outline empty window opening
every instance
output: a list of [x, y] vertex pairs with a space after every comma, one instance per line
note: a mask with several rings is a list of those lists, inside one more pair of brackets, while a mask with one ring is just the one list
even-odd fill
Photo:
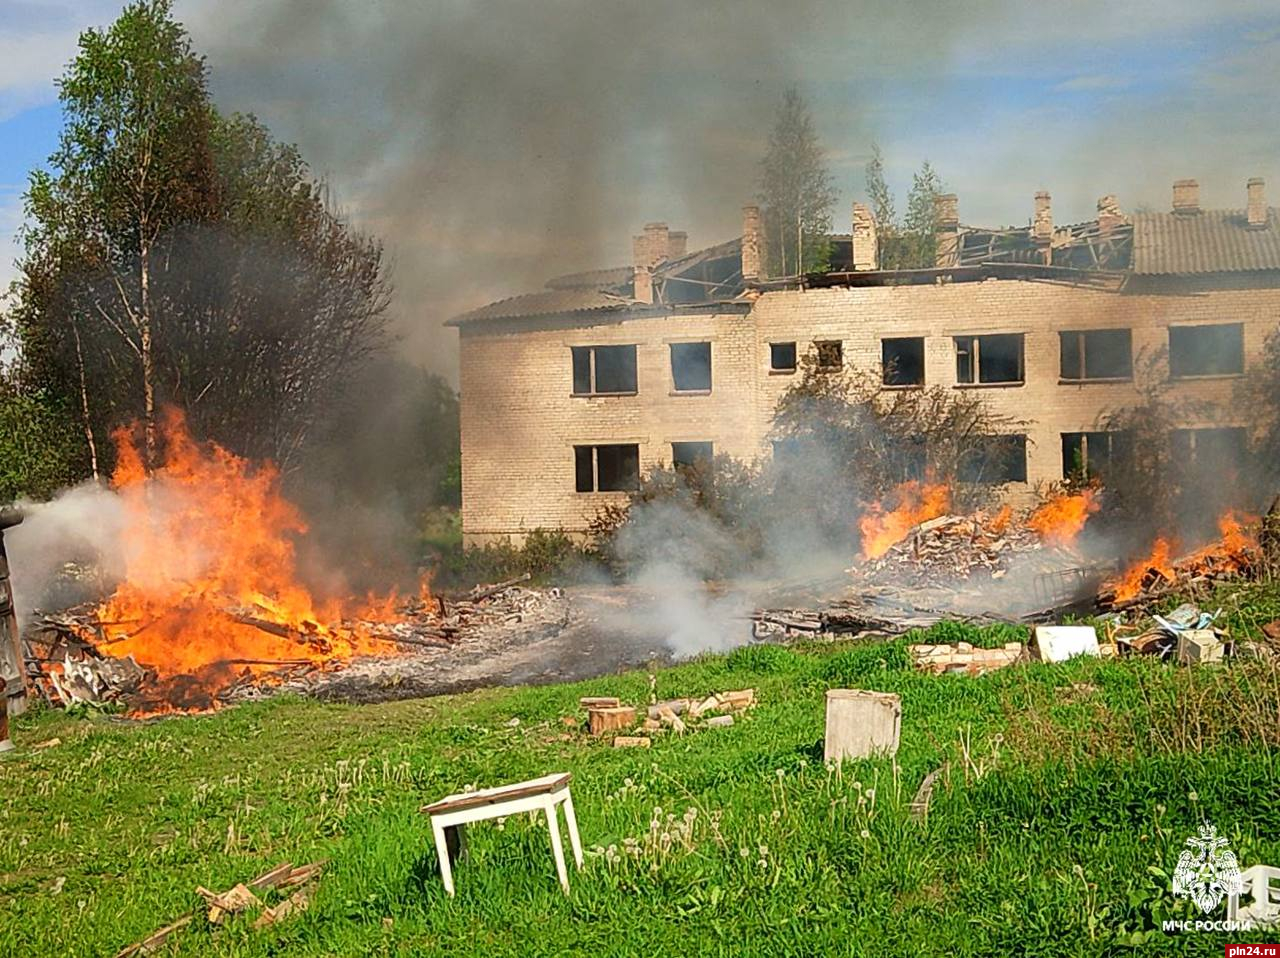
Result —
[[1246, 429], [1233, 427], [1215, 427], [1194, 429], [1177, 429], [1172, 432], [1172, 444], [1174, 457], [1181, 465], [1202, 469], [1211, 469], [1226, 477], [1230, 470], [1237, 469], [1246, 463], [1248, 455], [1248, 442]]
[[1127, 329], [1064, 331], [1059, 334], [1061, 355], [1060, 379], [1072, 381], [1105, 380], [1128, 380], [1132, 378], [1132, 354], [1131, 331]]
[[670, 345], [673, 383], [676, 391], [710, 391], [712, 387], [711, 342], [697, 342], [695, 343], [674, 343]]
[[637, 392], [636, 345], [619, 346], [587, 346], [571, 348], [573, 371], [573, 394], [578, 395], [625, 394]]
[[994, 334], [988, 335], [954, 337], [957, 365], [957, 384], [1020, 384], [1024, 382], [1024, 338], [1022, 334]]
[[924, 337], [911, 337], [909, 338], [891, 338], [882, 340], [882, 360], [883, 384], [887, 386], [919, 386], [925, 384], [924, 353]]
[[706, 468], [710, 463], [713, 457], [713, 442], [672, 442], [672, 463], [675, 468]]
[[1172, 378], [1202, 376], [1242, 374], [1244, 365], [1243, 344], [1243, 326], [1239, 324], [1176, 326], [1169, 328], [1169, 348], [1170, 370]]
[[1062, 474], [1065, 479], [1074, 476], [1089, 478], [1103, 478], [1124, 464], [1129, 454], [1129, 438], [1125, 432], [1109, 432], [1061, 433], [1062, 449]]
[[797, 367], [797, 351], [795, 342], [770, 343], [770, 370], [780, 372], [794, 372]]
[[824, 370], [833, 370], [840, 369], [843, 365], [842, 341], [815, 341], [817, 368]]
[[964, 482], [986, 484], [1000, 484], [1027, 481], [1026, 454], [1027, 437], [1021, 434], [979, 437], [962, 456], [959, 463], [958, 478]]
[[593, 446], [575, 446], [575, 489], [579, 493], [625, 491], [631, 491], [639, 488], [639, 453], [637, 444], [617, 444]]

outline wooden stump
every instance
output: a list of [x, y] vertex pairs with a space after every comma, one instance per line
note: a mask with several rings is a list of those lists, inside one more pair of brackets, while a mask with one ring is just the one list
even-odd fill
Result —
[[600, 736], [609, 732], [626, 730], [636, 723], [636, 708], [627, 706], [617, 706], [619, 707], [591, 708], [588, 711], [590, 733], [594, 736]]
[[864, 690], [832, 689], [826, 693], [826, 731], [824, 752], [826, 762], [837, 761], [847, 758], [864, 758], [880, 755], [894, 755], [898, 749], [901, 719], [901, 704], [899, 695]]

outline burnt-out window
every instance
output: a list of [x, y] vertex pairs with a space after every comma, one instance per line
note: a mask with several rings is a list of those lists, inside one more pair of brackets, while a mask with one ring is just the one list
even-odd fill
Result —
[[924, 357], [924, 337], [909, 337], [907, 338], [888, 338], [882, 340], [882, 360], [883, 382], [885, 386], [913, 386], [924, 385], [925, 380]]
[[1022, 334], [961, 335], [954, 338], [956, 353], [956, 379], [958, 384], [1021, 384], [1024, 380], [1024, 338]]
[[1201, 468], [1206, 467], [1221, 471], [1223, 476], [1245, 464], [1248, 456], [1248, 441], [1246, 429], [1231, 427], [1213, 427], [1207, 428], [1173, 430], [1171, 437], [1174, 458], [1180, 465]]
[[1108, 380], [1127, 380], [1132, 378], [1132, 354], [1131, 331], [1127, 329], [1060, 331], [1060, 379], [1071, 381]]
[[672, 442], [672, 462], [674, 467], [679, 468], [706, 467], [713, 458], [713, 442]]
[[637, 392], [636, 345], [617, 346], [593, 346], [571, 347], [573, 372], [573, 394], [578, 395], [625, 394]]
[[1091, 478], [1104, 478], [1112, 471], [1124, 465], [1130, 453], [1129, 435], [1121, 431], [1061, 433], [1062, 451], [1062, 477], [1080, 476]]
[[824, 370], [839, 370], [843, 364], [842, 341], [835, 341], [815, 341], [816, 363], [818, 368]]
[[576, 491], [584, 493], [594, 492], [629, 491], [639, 488], [639, 453], [637, 444], [612, 444], [592, 446], [574, 446]]
[[1235, 375], [1243, 372], [1243, 326], [1239, 324], [1219, 324], [1221, 325], [1175, 326], [1169, 328], [1169, 351], [1170, 371], [1172, 378], [1219, 375]]
[[958, 477], [963, 482], [987, 484], [998, 484], [1027, 481], [1026, 455], [1027, 436], [1020, 434], [979, 437], [966, 449], [959, 462]]
[[675, 391], [710, 391], [712, 387], [711, 342], [696, 342], [694, 343], [672, 343], [670, 348], [673, 383]]
[[795, 342], [777, 342], [770, 344], [770, 370], [777, 372], [794, 372], [797, 367], [797, 351]]

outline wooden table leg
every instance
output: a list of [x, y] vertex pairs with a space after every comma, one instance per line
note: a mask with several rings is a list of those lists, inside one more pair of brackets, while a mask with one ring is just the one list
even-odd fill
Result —
[[558, 817], [555, 810], [555, 802], [549, 800], [545, 806], [546, 819], [550, 835], [553, 854], [555, 861], [559, 880], [565, 894], [569, 895], [569, 885], [566, 865], [563, 853], [562, 841], [559, 829]]
[[564, 812], [576, 865], [578, 870], [583, 869], [583, 854], [571, 792], [565, 789]]
[[444, 827], [437, 819], [432, 818], [432, 826], [441, 875], [446, 892], [451, 898], [455, 894], [446, 836]]

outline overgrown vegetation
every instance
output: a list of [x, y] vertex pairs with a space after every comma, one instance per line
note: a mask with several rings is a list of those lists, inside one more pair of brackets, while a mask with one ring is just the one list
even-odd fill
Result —
[[[911, 670], [904, 646], [916, 639], [995, 645], [1026, 635], [1011, 629], [981, 631], [952, 623], [891, 643], [792, 647], [754, 646], [654, 673], [659, 697], [755, 686], [760, 704], [731, 728], [657, 737], [651, 750], [615, 749], [561, 723], [586, 693], [647, 702], [650, 682], [643, 671], [562, 686], [481, 691], [436, 699], [354, 707], [284, 699], [150, 726], [43, 714], [19, 720], [0, 804], [0, 935], [14, 954], [109, 954], [199, 905], [194, 887], [227, 888], [281, 861], [331, 860], [308, 912], [258, 931], [248, 915], [215, 929], [199, 918], [179, 936], [174, 953], [196, 955], [462, 954], [521, 955], [723, 954], [749, 947], [752, 954], [1153, 956], [1220, 955], [1224, 941], [1274, 941], [1265, 934], [1162, 933], [1162, 919], [1200, 917], [1170, 893], [1170, 876], [1188, 837], [1207, 819], [1226, 835], [1242, 866], [1280, 861], [1280, 674], [1274, 661], [1182, 669], [1145, 658], [1017, 666], [982, 677], [924, 675]], [[420, 805], [452, 791], [519, 780], [569, 770], [588, 862], [564, 898], [555, 880], [544, 824], [522, 816], [470, 829], [470, 861], [456, 867], [457, 899], [444, 896]], [[836, 685], [893, 691], [903, 698], [902, 745], [897, 757], [823, 766], [824, 690]], [[1234, 636], [1257, 638], [1259, 625], [1280, 615], [1280, 593], [1260, 588], [1246, 595], [1220, 594]], [[908, 808], [925, 774], [943, 767], [926, 820], [913, 820]]]
[[865, 171], [867, 193], [877, 225], [878, 269], [911, 269], [932, 268], [937, 265], [938, 200], [945, 190], [941, 179], [928, 160], [923, 161], [921, 167], [913, 176], [912, 185], [907, 197], [905, 215], [902, 221], [898, 219], [894, 197], [886, 181], [883, 156], [878, 145], [873, 143], [871, 147], [872, 154]]

